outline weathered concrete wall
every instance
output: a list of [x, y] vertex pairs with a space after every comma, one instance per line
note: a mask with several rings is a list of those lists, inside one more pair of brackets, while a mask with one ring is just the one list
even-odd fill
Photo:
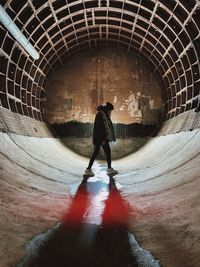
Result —
[[167, 121], [162, 125], [162, 129], [160, 130], [159, 135], [164, 135], [181, 132], [182, 131], [190, 131], [195, 129], [200, 128], [200, 112], [194, 112], [194, 110], [193, 110], [180, 114], [174, 118], [171, 119]]
[[[113, 166], [120, 172], [115, 178], [122, 186], [120, 191], [122, 195], [129, 203], [133, 211], [131, 215], [130, 229], [136, 236], [141, 246], [153, 253], [163, 267], [199, 267], [200, 243], [200, 228], [199, 219], [200, 215], [199, 200], [200, 145], [199, 141], [200, 135], [200, 129], [194, 131], [163, 136], [154, 138], [141, 149], [135, 153], [123, 159], [114, 161]], [[82, 180], [82, 174], [89, 160], [79, 156], [64, 147], [58, 139], [29, 137], [12, 134], [0, 133], [0, 178], [0, 234], [1, 242], [0, 251], [1, 267], [15, 266], [26, 253], [25, 248], [28, 241], [35, 235], [41, 234], [61, 220], [71, 205], [70, 188]], [[106, 162], [101, 165], [95, 161], [94, 172], [105, 176]]]
[[14, 113], [7, 109], [2, 107], [0, 107], [0, 132], [13, 133], [14, 133], [22, 135], [40, 137], [51, 137], [52, 135], [52, 130], [49, 129], [49, 125], [43, 122], [39, 121], [38, 121], [29, 117]]
[[106, 49], [100, 50], [88, 51], [84, 53], [77, 54], [67, 61], [67, 63], [52, 76], [48, 83], [47, 94], [47, 118], [50, 123], [61, 123], [73, 120], [84, 122], [93, 122], [96, 111], [96, 107], [109, 101], [115, 105], [115, 109], [111, 117], [115, 123], [122, 123], [127, 124], [135, 122], [146, 124], [157, 124], [159, 119], [160, 112], [162, 108], [162, 101], [161, 94], [162, 86], [158, 77], [153, 73], [149, 67], [142, 59], [135, 55], [128, 55], [124, 52], [120, 50]]

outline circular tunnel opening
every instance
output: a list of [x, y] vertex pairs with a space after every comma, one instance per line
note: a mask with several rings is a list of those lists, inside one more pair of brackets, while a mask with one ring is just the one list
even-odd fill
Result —
[[66, 59], [81, 50], [95, 48], [97, 49], [103, 45], [111, 44], [118, 48], [122, 48], [128, 53], [135, 52], [151, 64], [154, 72], [159, 74], [164, 84], [163, 91], [165, 97], [163, 118], [165, 122], [196, 108], [199, 104], [199, 86], [200, 82], [199, 65], [199, 5], [197, 1], [169, 1], [164, 0], [158, 1], [106, 1], [45, 1], [25, 1], [7, 0], [0, 3], [20, 30], [40, 54], [40, 59], [34, 60], [19, 44], [4, 26], [0, 23], [1, 49], [1, 64], [0, 69], [1, 89], [0, 94], [2, 107], [13, 112], [41, 121], [46, 121], [45, 111], [48, 79], [50, 74], [56, 71], [58, 66], [65, 64]]
[[[163, 88], [163, 84], [158, 74], [154, 72], [152, 67], [148, 64], [139, 56], [135, 53], [128, 53], [122, 49], [107, 46], [96, 49], [90, 49], [79, 52], [67, 59], [63, 65], [58, 67], [54, 73], [48, 78], [48, 82], [46, 86], [47, 93], [46, 114], [46, 119], [54, 133], [67, 147], [84, 156], [89, 157], [93, 148], [92, 141], [92, 135], [95, 115], [97, 111], [96, 109], [99, 105], [106, 104], [107, 101], [113, 103], [114, 107], [112, 114], [112, 118], [117, 139], [117, 143], [111, 143], [113, 159], [121, 158], [137, 150], [155, 135], [159, 130], [161, 123], [164, 103]], [[99, 159], [104, 158], [104, 154], [102, 150], [99, 155]]]
[[[60, 127], [62, 122], [68, 126], [63, 133], [77, 129], [73, 137], [75, 143], [83, 137], [80, 133], [85, 126], [93, 123], [97, 105], [108, 100], [114, 104], [116, 113], [113, 113], [113, 120], [120, 139], [124, 142], [129, 140], [129, 125], [136, 124], [132, 129], [142, 133], [138, 124], [147, 125], [141, 123], [141, 118], [148, 120], [151, 113], [160, 108], [164, 104], [160, 122], [155, 120], [155, 130], [162, 124], [161, 129], [156, 137], [138, 151], [114, 163], [119, 171], [116, 180], [122, 184], [121, 193], [134, 209], [130, 224], [131, 231], [136, 233], [138, 240], [158, 258], [162, 266], [176, 266], [199, 267], [199, 156], [200, 100], [199, 96], [200, 80], [200, 67], [199, 63], [200, 51], [200, 15], [199, 0], [137, 0], [133, 1], [115, 0], [0, 0], [2, 6], [19, 29], [41, 56], [37, 61], [33, 59], [0, 21], [0, 104], [1, 169], [0, 190], [1, 204], [0, 217], [0, 235], [3, 245], [0, 250], [0, 258], [5, 266], [14, 266], [25, 253], [24, 249], [26, 242], [39, 233], [45, 232], [47, 228], [59, 221], [64, 210], [70, 206], [70, 186], [81, 181], [83, 171], [88, 161], [63, 146], [64, 137], [56, 127]], [[154, 85], [161, 98], [160, 106], [156, 100], [158, 96], [151, 95], [145, 88], [146, 80]], [[80, 95], [86, 103], [80, 113], [90, 115], [80, 118], [73, 109], [80, 100]], [[113, 77], [116, 95], [109, 86], [108, 76]], [[87, 80], [89, 91], [85, 93], [83, 85], [90, 70], [91, 77]], [[96, 175], [105, 175], [105, 168], [95, 168]], [[134, 145], [131, 143], [121, 155], [132, 152]], [[133, 120], [132, 113], [138, 114], [138, 120]], [[88, 141], [82, 145], [89, 149]], [[146, 137], [143, 132], [137, 139]], [[153, 131], [147, 139], [157, 134]], [[139, 87], [139, 83], [144, 83], [145, 87]], [[70, 148], [69, 137], [66, 137]], [[123, 68], [129, 71], [119, 71]], [[88, 126], [88, 132], [93, 129]], [[84, 120], [88, 116], [89, 122]], [[77, 153], [81, 150], [78, 146]]]

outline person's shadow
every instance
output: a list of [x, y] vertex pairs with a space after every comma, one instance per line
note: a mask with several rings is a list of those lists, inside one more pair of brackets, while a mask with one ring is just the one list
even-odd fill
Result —
[[[48, 232], [49, 234], [43, 235], [43, 239], [39, 246], [35, 245], [36, 247], [31, 251], [35, 251], [35, 253], [29, 254], [19, 266], [22, 267], [98, 267], [132, 267], [137, 266], [136, 261], [131, 252], [127, 229], [129, 216], [129, 211], [116, 186], [114, 178], [110, 176], [109, 179], [109, 184], [99, 181], [93, 182], [94, 186], [88, 179], [88, 177], [84, 177], [78, 188], [70, 208], [64, 218], [62, 223]], [[98, 200], [98, 192], [102, 192], [103, 190], [107, 190], [107, 196], [104, 202], [104, 207], [101, 224], [99, 225], [84, 221], [88, 210], [90, 209], [91, 192], [96, 195], [94, 188], [91, 187], [98, 187], [96, 196]]]

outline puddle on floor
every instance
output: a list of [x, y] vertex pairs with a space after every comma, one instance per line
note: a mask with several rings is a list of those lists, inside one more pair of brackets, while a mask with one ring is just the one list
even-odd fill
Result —
[[121, 184], [115, 182], [114, 177], [109, 177], [101, 171], [93, 177], [88, 178], [84, 177], [81, 183], [77, 184], [73, 184], [70, 188], [70, 192], [73, 197], [72, 204], [67, 213], [63, 215], [63, 221], [47, 231], [46, 233], [38, 235], [28, 242], [26, 247], [27, 255], [16, 267], [85, 267], [98, 267], [102, 266], [109, 267], [159, 267], [159, 262], [154, 259], [151, 253], [141, 248], [132, 234], [128, 232], [128, 225], [130, 213], [130, 208], [120, 195]]

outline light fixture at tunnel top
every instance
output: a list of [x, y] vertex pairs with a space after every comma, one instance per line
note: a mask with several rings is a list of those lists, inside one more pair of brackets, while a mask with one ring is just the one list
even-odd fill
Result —
[[10, 17], [6, 12], [2, 6], [0, 4], [0, 20], [2, 23], [6, 28], [19, 43], [27, 52], [32, 58], [36, 60], [39, 59], [39, 54], [31, 44], [29, 41], [23, 34]]

